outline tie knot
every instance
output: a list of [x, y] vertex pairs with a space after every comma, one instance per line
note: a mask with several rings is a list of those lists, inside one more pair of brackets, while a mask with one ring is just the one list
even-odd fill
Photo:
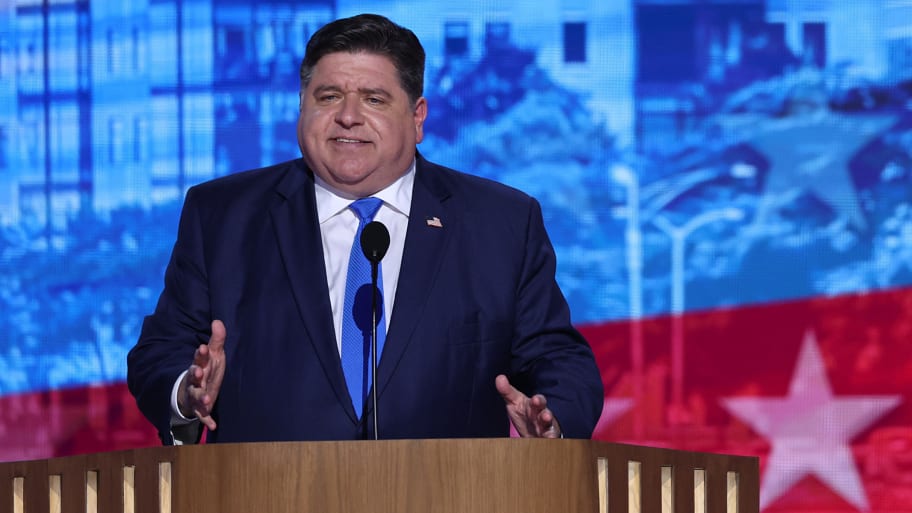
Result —
[[358, 199], [349, 206], [359, 217], [362, 224], [367, 223], [373, 220], [373, 218], [383, 203], [381, 199], [372, 197]]

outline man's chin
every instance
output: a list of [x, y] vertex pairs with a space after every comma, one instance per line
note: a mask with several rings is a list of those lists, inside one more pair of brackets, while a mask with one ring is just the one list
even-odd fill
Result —
[[338, 193], [343, 196], [355, 199], [368, 196], [381, 190], [389, 184], [378, 183], [372, 173], [342, 173], [327, 171], [327, 174], [323, 176], [323, 181]]

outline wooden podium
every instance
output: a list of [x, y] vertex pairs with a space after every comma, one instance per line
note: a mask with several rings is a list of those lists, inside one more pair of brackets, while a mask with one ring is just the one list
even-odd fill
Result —
[[336, 442], [285, 442], [162, 447], [0, 464], [0, 513], [87, 512], [188, 513], [381, 512], [612, 513], [630, 512], [681, 513], [690, 512], [759, 513], [759, 467], [757, 458], [681, 451], [583, 440], [484, 439]]

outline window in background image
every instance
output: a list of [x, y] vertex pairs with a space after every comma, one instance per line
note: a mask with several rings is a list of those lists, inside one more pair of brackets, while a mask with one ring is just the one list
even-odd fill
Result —
[[565, 22], [563, 26], [564, 58], [564, 63], [584, 63], [587, 61], [586, 50], [586, 22]]
[[444, 52], [447, 57], [460, 57], [468, 55], [468, 49], [469, 27], [467, 22], [461, 21], [453, 21], [445, 23], [445, 35]]

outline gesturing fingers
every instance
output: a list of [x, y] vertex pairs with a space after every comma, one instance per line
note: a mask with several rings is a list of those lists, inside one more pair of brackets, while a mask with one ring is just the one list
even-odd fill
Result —
[[211, 324], [211, 334], [208, 345], [208, 349], [217, 356], [224, 356], [224, 346], [226, 338], [226, 329], [221, 320], [214, 320]]
[[537, 394], [530, 398], [510, 384], [508, 378], [503, 375], [498, 375], [495, 380], [495, 385], [505, 402], [509, 418], [521, 437], [537, 437], [556, 438], [560, 436], [560, 428], [555, 417], [547, 405], [547, 398], [543, 395]]
[[211, 414], [221, 386], [226, 366], [224, 347], [226, 336], [226, 331], [222, 321], [216, 320], [211, 323], [212, 332], [208, 344], [202, 344], [195, 350], [193, 362], [189, 368], [182, 387], [179, 403], [182, 412], [187, 416], [196, 416], [210, 430], [216, 429], [216, 424]]
[[495, 383], [496, 388], [508, 405], [520, 406], [528, 398], [518, 390], [510, 384], [509, 380], [504, 374], [496, 376]]
[[[546, 406], [547, 402], [544, 396], [538, 395], [532, 398], [532, 403], [538, 405], [535, 407], [540, 407], [535, 418], [536, 419], [534, 423], [537, 436], [548, 438], [558, 438], [561, 434], [560, 428], [556, 418], [551, 410]], [[536, 401], [536, 398], [541, 398], [541, 401]]]
[[223, 323], [219, 319], [211, 322], [211, 334], [208, 344], [200, 346], [197, 353], [206, 363], [202, 368], [201, 387], [198, 399], [198, 409], [195, 413], [210, 430], [216, 429], [216, 424], [211, 414], [220, 389], [225, 369], [225, 356], [224, 347], [226, 336], [226, 330]]

